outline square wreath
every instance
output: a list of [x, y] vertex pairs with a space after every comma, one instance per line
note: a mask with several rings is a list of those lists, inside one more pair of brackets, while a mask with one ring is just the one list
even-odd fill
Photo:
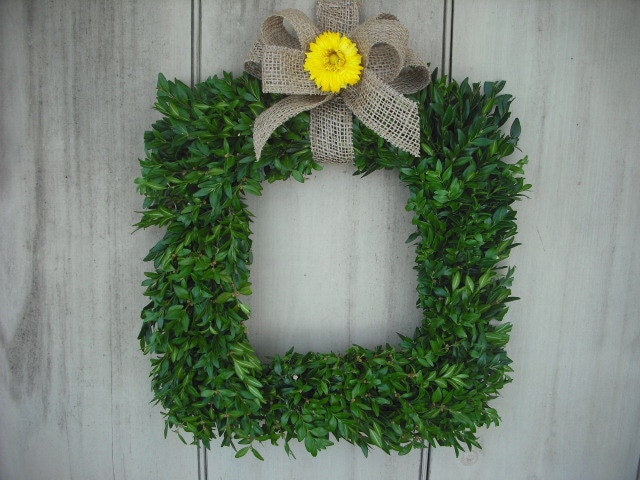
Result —
[[[296, 37], [263, 32], [249, 56], [247, 70], [262, 77], [262, 83], [248, 75], [213, 77], [191, 88], [179, 81], [171, 82], [159, 75], [155, 108], [164, 116], [145, 135], [146, 158], [140, 161], [143, 175], [136, 180], [145, 208], [137, 227], [166, 226], [165, 234], [144, 259], [155, 263], [143, 284], [150, 301], [142, 310], [141, 347], [151, 358], [154, 400], [164, 408], [165, 430], [185, 431], [207, 447], [216, 436], [235, 449], [237, 458], [249, 452], [261, 459], [254, 442], [282, 442], [290, 454], [290, 440], [301, 441], [312, 455], [342, 439], [359, 446], [366, 456], [371, 446], [404, 454], [427, 445], [477, 448], [476, 427], [499, 423], [498, 412], [488, 404], [508, 381], [511, 361], [505, 351], [512, 325], [502, 322], [510, 297], [513, 268], [501, 266], [513, 247], [517, 226], [513, 203], [529, 188], [522, 176], [527, 157], [510, 164], [503, 160], [515, 151], [520, 132], [517, 118], [507, 134], [501, 129], [510, 117], [511, 96], [503, 93], [504, 82], [460, 83], [426, 73], [426, 66], [387, 27], [400, 22], [386, 14], [357, 26], [357, 2], [337, 2], [343, 10], [334, 18], [336, 2], [319, 1], [319, 24], [306, 33], [293, 13], [273, 15], [264, 22], [277, 31], [284, 19], [293, 20]], [[304, 180], [325, 161], [353, 161], [358, 176], [380, 169], [395, 169], [411, 193], [406, 207], [416, 228], [407, 241], [416, 245], [418, 306], [424, 314], [412, 337], [400, 335], [400, 344], [367, 349], [353, 344], [345, 353], [298, 353], [293, 350], [261, 363], [247, 337], [245, 324], [251, 309], [241, 298], [251, 294], [249, 267], [252, 262], [250, 220], [245, 194], [260, 195], [263, 181]], [[412, 123], [403, 130], [384, 131], [384, 119], [356, 99], [368, 88], [379, 88], [376, 99], [401, 97], [400, 112]], [[297, 94], [274, 87], [265, 65], [281, 58], [283, 48], [292, 51]], [[329, 76], [341, 61], [341, 45], [353, 54], [340, 31], [353, 31], [361, 69], [349, 65], [351, 83]], [[393, 77], [375, 65], [405, 48]], [[284, 101], [287, 108], [298, 102], [299, 111], [270, 118]], [[308, 70], [304, 68], [309, 53], [319, 48], [323, 53]], [[332, 24], [338, 39], [320, 39]], [[387, 26], [381, 44], [380, 22]], [[341, 142], [325, 136], [337, 132]], [[303, 89], [316, 88], [315, 96]]]

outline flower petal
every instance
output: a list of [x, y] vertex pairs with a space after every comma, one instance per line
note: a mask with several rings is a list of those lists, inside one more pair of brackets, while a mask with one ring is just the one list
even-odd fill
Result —
[[359, 119], [368, 127], [393, 145], [414, 155], [419, 157], [420, 137], [420, 122], [417, 104], [392, 88], [372, 72], [366, 68], [359, 83], [345, 90], [341, 95], [346, 104]]

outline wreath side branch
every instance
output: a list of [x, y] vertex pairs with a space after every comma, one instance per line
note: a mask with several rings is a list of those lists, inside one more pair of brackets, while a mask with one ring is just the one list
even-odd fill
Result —
[[384, 345], [370, 350], [355, 345], [343, 353], [297, 353], [293, 349], [263, 365], [248, 340], [244, 323], [251, 315], [244, 298], [251, 293], [249, 269], [252, 262], [250, 218], [245, 196], [261, 194], [262, 182], [294, 179], [301, 182], [320, 167], [312, 158], [308, 136], [309, 114], [297, 116], [276, 130], [257, 162], [251, 138], [253, 119], [281, 97], [263, 94], [257, 81], [245, 75], [213, 77], [191, 89], [179, 81], [171, 82], [159, 75], [156, 109], [164, 116], [145, 134], [146, 158], [140, 161], [143, 175], [135, 181], [144, 200], [139, 228], [163, 227], [167, 230], [145, 259], [155, 264], [144, 283], [149, 302], [142, 312], [141, 347], [150, 357], [154, 400], [164, 408], [165, 431], [187, 432], [207, 446], [216, 437], [237, 450], [237, 457], [250, 452], [261, 459], [255, 442], [283, 442], [288, 453], [291, 440], [301, 441], [312, 455], [342, 439], [359, 446], [366, 455], [372, 446], [402, 454], [428, 444], [453, 446], [456, 450], [478, 446], [476, 428], [499, 423], [498, 413], [489, 404], [509, 380], [510, 360], [505, 350], [512, 325], [503, 322], [511, 296], [512, 267], [501, 267], [515, 245], [516, 213], [512, 205], [529, 187], [522, 178], [526, 157], [512, 164], [504, 159], [515, 151], [520, 131], [519, 121], [513, 120], [509, 134], [503, 133], [512, 97], [502, 92], [504, 82], [476, 84], [450, 82], [433, 74], [430, 86], [412, 97], [419, 105], [421, 117], [421, 152], [418, 158], [387, 144], [356, 120], [353, 127], [356, 173], [363, 176], [379, 169], [396, 169], [411, 193], [407, 205], [416, 229], [407, 241], [415, 243], [418, 301], [424, 318], [412, 336], [401, 336], [399, 346]]

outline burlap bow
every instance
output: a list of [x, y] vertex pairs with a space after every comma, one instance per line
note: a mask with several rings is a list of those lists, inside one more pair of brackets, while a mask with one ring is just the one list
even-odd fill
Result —
[[[310, 111], [310, 141], [314, 159], [319, 162], [346, 163], [354, 160], [352, 136], [352, 114], [356, 115], [365, 125], [390, 143], [414, 155], [419, 157], [420, 139], [418, 105], [402, 95], [419, 91], [429, 83], [429, 73], [426, 65], [408, 46], [408, 30], [391, 14], [382, 14], [359, 25], [359, 2], [355, 0], [319, 0], [317, 6], [317, 27], [304, 13], [294, 9], [288, 9], [268, 17], [263, 23], [260, 36], [247, 56], [244, 67], [247, 72], [262, 79], [262, 91], [289, 95], [260, 114], [255, 120], [253, 136], [256, 155], [258, 159], [267, 140], [276, 129], [286, 121], [304, 111]], [[342, 90], [337, 94], [326, 94], [319, 89], [303, 68], [309, 45], [321, 33], [327, 31], [341, 32], [355, 42], [362, 57], [363, 71], [359, 82]], [[295, 35], [288, 32], [284, 25], [285, 20], [290, 24]]]

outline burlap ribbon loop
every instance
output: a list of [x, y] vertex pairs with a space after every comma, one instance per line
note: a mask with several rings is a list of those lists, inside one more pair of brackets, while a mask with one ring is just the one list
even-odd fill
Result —
[[359, 51], [363, 58], [363, 64], [366, 68], [374, 71], [387, 82], [391, 81], [398, 76], [404, 64], [408, 41], [408, 30], [397, 20], [373, 18], [359, 25], [351, 32], [350, 37], [357, 45]]
[[[402, 95], [417, 92], [428, 84], [429, 74], [426, 64], [408, 46], [408, 30], [391, 14], [382, 14], [359, 25], [359, 2], [355, 0], [319, 0], [317, 6], [318, 27], [303, 13], [294, 9], [289, 9], [270, 16], [262, 23], [261, 35], [245, 59], [245, 70], [262, 80], [263, 91], [291, 95], [266, 109], [256, 119], [254, 125], [254, 149], [258, 160], [267, 140], [277, 128], [289, 119], [305, 111], [310, 111], [310, 141], [314, 159], [319, 162], [343, 163], [354, 161], [354, 152], [352, 142], [352, 116], [356, 115], [365, 125], [393, 145], [415, 156], [419, 155], [420, 138], [418, 105]], [[328, 94], [320, 90], [303, 68], [309, 45], [323, 31], [339, 31], [355, 42], [362, 57], [363, 71], [359, 82], [344, 89], [337, 94]], [[290, 23], [292, 33], [285, 27], [285, 22]]]
[[[272, 45], [302, 49], [305, 52], [309, 45], [321, 32], [305, 14], [298, 10], [294, 9], [287, 9], [270, 16], [264, 21], [261, 29], [262, 41], [267, 45]], [[284, 25], [285, 20], [289, 22], [296, 36], [294, 36], [288, 32]]]

